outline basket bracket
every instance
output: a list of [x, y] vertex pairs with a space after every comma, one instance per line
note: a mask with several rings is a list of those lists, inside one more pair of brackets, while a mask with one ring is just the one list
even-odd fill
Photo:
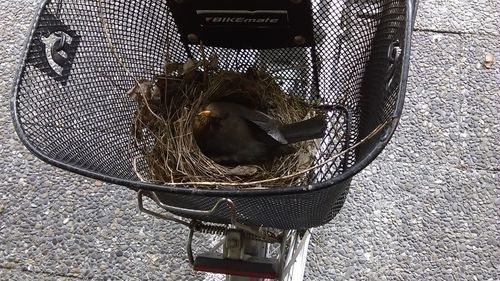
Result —
[[[231, 223], [235, 228], [251, 234], [260, 239], [268, 240], [273, 239], [275, 235], [268, 231], [258, 228], [251, 227], [238, 222], [236, 218], [237, 213], [236, 206], [232, 200], [227, 198], [222, 198], [217, 201], [211, 209], [207, 210], [198, 210], [183, 208], [167, 205], [160, 201], [155, 192], [142, 190], [139, 190], [137, 196], [139, 210], [146, 213], [161, 219], [173, 221], [186, 226], [193, 230], [203, 231], [205, 229], [213, 228], [204, 224], [196, 220], [192, 220], [189, 222], [178, 217], [170, 213], [182, 213], [187, 215], [200, 216], [208, 216], [214, 213], [218, 207], [224, 203], [228, 205], [228, 210], [230, 215]], [[169, 212], [169, 214], [164, 214], [153, 211], [144, 207], [143, 200], [143, 196], [147, 196], [153, 200], [161, 208]]]

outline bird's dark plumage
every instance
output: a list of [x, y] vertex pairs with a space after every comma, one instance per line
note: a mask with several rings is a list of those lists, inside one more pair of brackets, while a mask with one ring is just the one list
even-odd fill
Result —
[[242, 165], [257, 164], [269, 161], [277, 157], [294, 152], [294, 148], [288, 144], [323, 137], [326, 129], [326, 122], [323, 116], [317, 116], [307, 120], [291, 124], [283, 124], [261, 112], [236, 103], [224, 102], [212, 102], [203, 108], [201, 112], [195, 117], [193, 125], [193, 134], [198, 146], [204, 154], [216, 162], [225, 165]]

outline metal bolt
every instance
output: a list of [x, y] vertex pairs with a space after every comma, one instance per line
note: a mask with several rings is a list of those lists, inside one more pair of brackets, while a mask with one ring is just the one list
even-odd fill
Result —
[[401, 53], [401, 48], [398, 46], [400, 45], [398, 40], [394, 41], [389, 45], [389, 46], [387, 55], [388, 59], [391, 63], [394, 63], [398, 58]]
[[199, 41], [199, 37], [195, 34], [193, 33], [191, 33], [187, 35], [187, 39], [189, 42], [195, 44], [193, 43], [198, 43]]
[[294, 38], [294, 42], [298, 45], [304, 45], [306, 42], [306, 38], [304, 36], [300, 35], [296, 35]]

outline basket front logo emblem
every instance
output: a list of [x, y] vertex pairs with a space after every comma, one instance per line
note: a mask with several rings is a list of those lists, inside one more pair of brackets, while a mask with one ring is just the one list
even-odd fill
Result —
[[279, 26], [288, 24], [288, 14], [286, 10], [275, 10], [257, 11], [235, 10], [197, 10], [196, 12], [200, 18], [202, 25], [254, 25], [262, 27], [271, 26]]
[[46, 12], [41, 18], [45, 21], [50, 21], [52, 25], [40, 25], [36, 30], [28, 56], [28, 63], [32, 64], [46, 74], [62, 84], [66, 85], [69, 75], [77, 50], [81, 37], [73, 30], [72, 30], [55, 16]]

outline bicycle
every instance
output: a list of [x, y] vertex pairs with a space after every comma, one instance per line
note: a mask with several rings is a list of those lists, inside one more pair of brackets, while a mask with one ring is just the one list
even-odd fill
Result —
[[[326, 224], [333, 219], [343, 206], [352, 178], [372, 161], [385, 148], [396, 128], [402, 111], [408, 70], [411, 36], [418, 1], [376, 0], [348, 0], [337, 2], [297, 0], [240, 2], [183, 0], [153, 1], [87, 1], [47, 0], [41, 6], [27, 40], [25, 52], [15, 83], [11, 105], [13, 121], [21, 141], [35, 155], [49, 164], [78, 174], [127, 187], [137, 192], [139, 210], [159, 218], [183, 224], [190, 229], [186, 250], [188, 259], [194, 270], [227, 274], [228, 280], [302, 280], [312, 228]], [[242, 71], [251, 66], [257, 66], [277, 75], [281, 86], [286, 92], [310, 101], [319, 100], [328, 110], [329, 131], [321, 143], [314, 165], [301, 185], [246, 190], [232, 188], [205, 189], [141, 181], [133, 171], [133, 159], [140, 153], [130, 146], [129, 128], [135, 103], [124, 95], [134, 82], [130, 77], [150, 77], [162, 69], [166, 51], [172, 61], [184, 61], [188, 58], [201, 58], [199, 44], [202, 39], [206, 51], [215, 51], [225, 59], [220, 62], [222, 69]], [[194, 254], [192, 240], [197, 232], [221, 235], [221, 239], [209, 252]], [[145, 206], [144, 198], [149, 198], [165, 212], [155, 211]]]

